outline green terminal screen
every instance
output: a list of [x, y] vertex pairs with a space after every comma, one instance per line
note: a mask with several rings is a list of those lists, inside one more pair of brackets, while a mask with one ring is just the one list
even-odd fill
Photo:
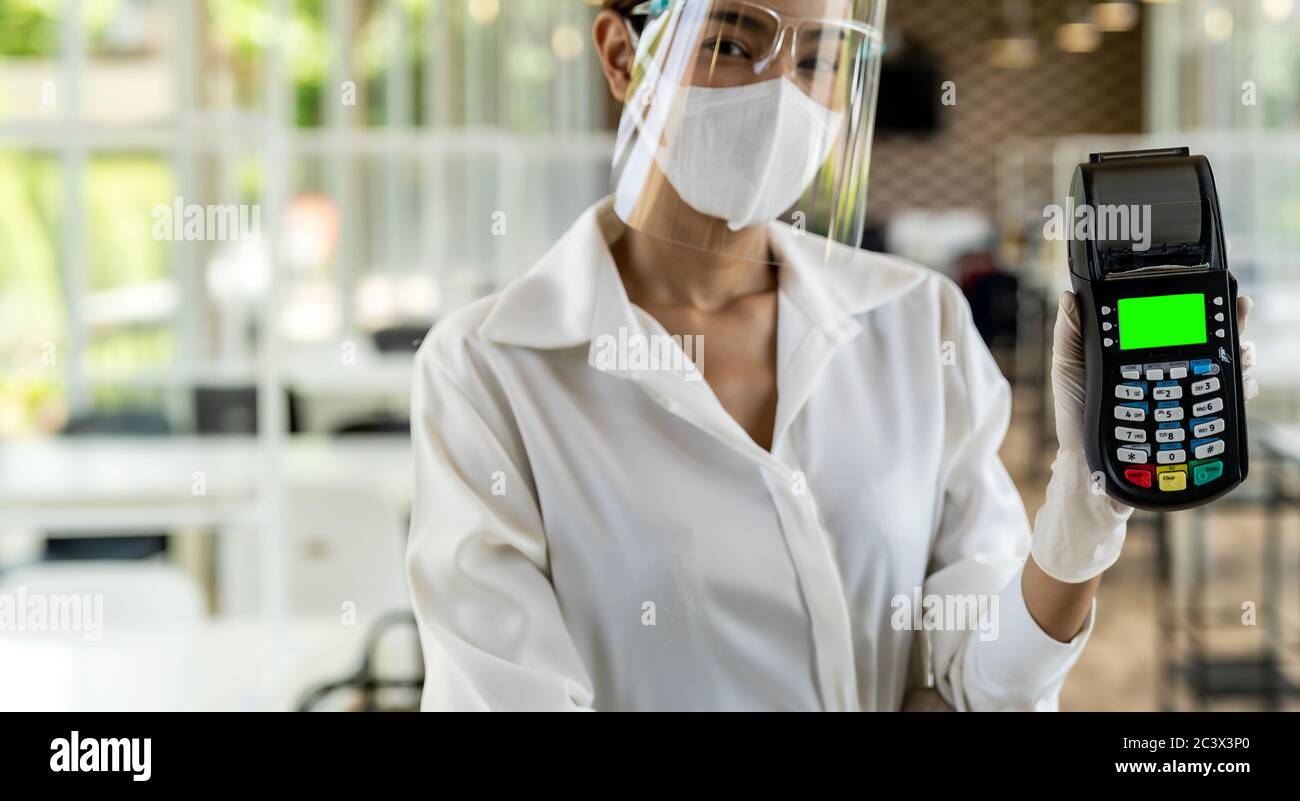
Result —
[[1204, 294], [1179, 294], [1136, 298], [1118, 299], [1118, 312], [1121, 350], [1168, 347], [1206, 343], [1207, 339]]

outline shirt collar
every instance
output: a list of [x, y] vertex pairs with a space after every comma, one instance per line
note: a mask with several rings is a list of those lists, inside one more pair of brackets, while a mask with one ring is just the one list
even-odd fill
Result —
[[[553, 248], [524, 275], [504, 288], [480, 328], [480, 333], [492, 342], [541, 349], [562, 349], [590, 343], [603, 334], [617, 334], [618, 326], [641, 327], [620, 279], [608, 244], [619, 238], [625, 226], [612, 210], [612, 200], [608, 197], [586, 211]], [[897, 258], [849, 248], [815, 235], [803, 233], [782, 222], [770, 223], [772, 247], [782, 264], [780, 289], [834, 341], [846, 341], [862, 330], [855, 318], [894, 299], [922, 281], [926, 269]]]

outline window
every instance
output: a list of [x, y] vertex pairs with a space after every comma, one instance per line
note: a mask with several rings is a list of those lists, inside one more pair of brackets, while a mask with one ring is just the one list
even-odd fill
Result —
[[[259, 381], [269, 335], [276, 337], [274, 380], [291, 380], [300, 352], [366, 340], [372, 329], [398, 324], [426, 325], [446, 310], [491, 290], [528, 267], [587, 205], [606, 192], [610, 147], [604, 85], [586, 35], [594, 8], [571, 0], [518, 3], [484, 0], [0, 0], [0, 249], [9, 254], [0, 271], [0, 434], [58, 430], [70, 415], [107, 406], [140, 403], [164, 407], [178, 431], [189, 425], [187, 395], [200, 380]], [[250, 236], [220, 236], [173, 221], [170, 235], [159, 236], [158, 217], [186, 215], [192, 206], [210, 215], [232, 207], [260, 223]]]

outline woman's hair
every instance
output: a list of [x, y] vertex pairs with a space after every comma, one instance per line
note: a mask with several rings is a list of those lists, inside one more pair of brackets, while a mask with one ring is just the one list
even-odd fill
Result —
[[639, 33], [645, 25], [645, 18], [633, 18], [629, 16], [631, 10], [641, 3], [644, 0], [603, 0], [603, 8], [617, 12], [630, 21], [634, 29]]
[[630, 12], [632, 8], [639, 4], [642, 0], [604, 0], [603, 4], [605, 8], [616, 11], [625, 16]]

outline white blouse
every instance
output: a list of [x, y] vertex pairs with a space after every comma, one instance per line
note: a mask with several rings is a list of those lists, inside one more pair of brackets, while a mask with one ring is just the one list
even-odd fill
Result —
[[407, 570], [426, 660], [425, 709], [450, 710], [897, 710], [907, 690], [933, 683], [956, 709], [1054, 709], [1064, 677], [1079, 656], [1093, 622], [1069, 645], [1052, 640], [1029, 616], [1019, 586], [1031, 532], [1020, 497], [997, 454], [1010, 417], [1010, 389], [977, 334], [959, 289], [937, 273], [892, 257], [857, 251], [841, 266], [823, 264], [825, 240], [772, 223], [773, 248], [781, 260], [778, 316], [778, 406], [771, 452], [757, 445], [692, 371], [608, 358], [608, 343], [636, 335], [668, 336], [658, 322], [628, 299], [608, 247], [622, 226], [605, 200], [586, 213], [540, 262], [501, 292], [451, 314], [427, 337], [417, 357], [412, 419], [416, 476]]

